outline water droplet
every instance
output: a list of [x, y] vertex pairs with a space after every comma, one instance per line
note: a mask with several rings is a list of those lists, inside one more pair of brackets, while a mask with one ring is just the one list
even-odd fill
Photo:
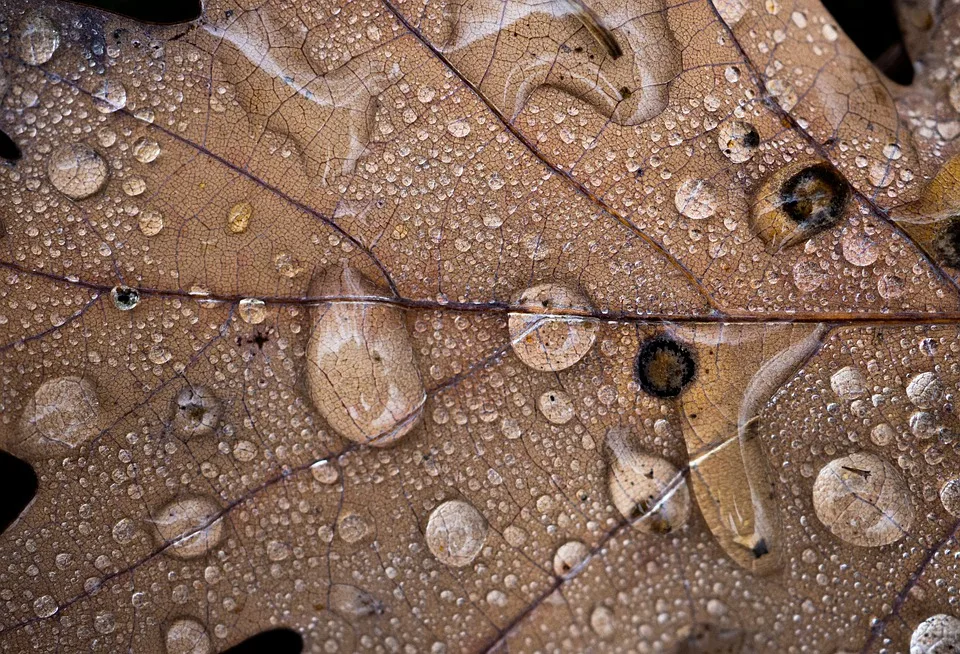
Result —
[[675, 205], [680, 214], [686, 217], [699, 220], [709, 218], [715, 214], [718, 206], [718, 201], [713, 184], [707, 180], [697, 179], [687, 179], [680, 184], [675, 195]]
[[60, 34], [56, 27], [50, 19], [43, 15], [32, 11], [24, 17], [20, 24], [16, 47], [18, 54], [23, 61], [31, 65], [41, 65], [48, 62], [53, 56], [60, 44]]
[[471, 130], [471, 126], [467, 120], [457, 120], [447, 125], [448, 132], [453, 136], [459, 138], [464, 138], [470, 134]]
[[187, 559], [203, 556], [218, 546], [223, 536], [224, 528], [222, 518], [217, 517], [221, 512], [219, 505], [209, 498], [198, 496], [184, 496], [176, 499], [163, 507], [154, 517], [153, 522], [162, 545], [170, 545], [163, 552], [176, 558]]
[[580, 361], [591, 349], [596, 339], [597, 323], [593, 320], [575, 316], [563, 316], [564, 312], [572, 310], [582, 313], [593, 312], [589, 300], [579, 291], [562, 285], [549, 283], [531, 287], [520, 293], [514, 300], [514, 304], [532, 313], [509, 313], [508, 326], [513, 350], [525, 365], [539, 371], [559, 371], [570, 367]]
[[939, 404], [944, 392], [943, 385], [935, 372], [926, 372], [914, 376], [909, 383], [906, 389], [908, 399], [917, 407], [923, 409], [928, 409], [936, 407]]
[[911, 527], [914, 517], [914, 509], [907, 486], [894, 465], [872, 454], [861, 452], [835, 459], [821, 469], [813, 486], [813, 503], [818, 518], [833, 534], [850, 544], [863, 547], [875, 547], [890, 544], [900, 539]]
[[756, 129], [752, 124], [737, 120], [733, 120], [720, 126], [718, 130], [718, 145], [722, 153], [735, 163], [743, 163], [749, 160], [757, 150], [760, 143], [760, 138]]
[[600, 605], [594, 608], [590, 616], [590, 625], [592, 630], [602, 639], [610, 638], [614, 635], [616, 628], [615, 617], [613, 611], [606, 606]]
[[352, 512], [346, 512], [339, 519], [337, 525], [337, 532], [344, 541], [351, 544], [358, 542], [364, 538], [369, 532], [370, 528], [365, 519], [359, 514]]
[[141, 163], [150, 163], [157, 159], [161, 151], [161, 149], [157, 141], [146, 137], [142, 137], [133, 144], [132, 152], [135, 159]]
[[330, 587], [329, 601], [331, 609], [346, 618], [355, 619], [383, 613], [384, 605], [370, 593], [353, 585], [341, 584], [335, 584]]
[[240, 316], [243, 321], [249, 324], [260, 324], [267, 318], [267, 310], [266, 305], [261, 299], [245, 298], [239, 301], [238, 311]]
[[736, 627], [722, 627], [713, 623], [700, 622], [683, 628], [679, 634], [680, 638], [675, 650], [676, 654], [729, 654], [745, 652], [744, 645], [746, 641], [746, 633], [743, 629]]
[[850, 264], [861, 267], [872, 265], [879, 257], [879, 249], [874, 241], [866, 235], [853, 232], [846, 233], [841, 242], [842, 249], [844, 257]]
[[33, 605], [35, 613], [38, 617], [43, 618], [49, 617], [58, 612], [59, 607], [56, 601], [49, 595], [43, 595], [35, 600]]
[[430, 514], [425, 532], [427, 546], [436, 558], [446, 566], [461, 567], [468, 565], [478, 556], [484, 545], [488, 530], [486, 520], [473, 506], [463, 500], [450, 500], [441, 504]]
[[871, 441], [878, 446], [885, 447], [894, 441], [896, 437], [896, 433], [890, 425], [886, 423], [882, 423], [875, 426], [871, 431]]
[[836, 395], [845, 400], [851, 400], [864, 395], [868, 392], [865, 380], [857, 369], [851, 366], [847, 366], [839, 370], [832, 375], [830, 381], [831, 387]]
[[44, 381], [27, 404], [20, 420], [16, 443], [10, 443], [11, 450], [42, 454], [63, 446], [76, 448], [99, 433], [100, 404], [94, 384], [89, 380], [76, 376], [65, 376]]
[[166, 654], [209, 654], [212, 650], [210, 639], [204, 626], [200, 623], [190, 618], [180, 618], [173, 621], [168, 628], [165, 637]]
[[339, 473], [335, 465], [327, 460], [322, 460], [313, 464], [310, 468], [311, 474], [315, 480], [323, 484], [328, 485], [334, 484], [339, 479]]
[[685, 524], [690, 514], [690, 496], [686, 483], [677, 468], [663, 458], [641, 452], [631, 443], [629, 429], [614, 427], [609, 430], [606, 437], [606, 444], [612, 456], [608, 479], [608, 486], [611, 499], [620, 513], [629, 520], [638, 520], [634, 525], [642, 531], [650, 533], [667, 533]]
[[106, 114], [115, 112], [125, 107], [127, 100], [127, 92], [123, 84], [119, 80], [107, 77], [102, 79], [98, 85], [93, 91], [92, 96], [94, 105], [99, 112]]
[[549, 422], [560, 425], [565, 424], [571, 420], [574, 416], [574, 409], [572, 401], [569, 395], [565, 391], [557, 389], [545, 392], [540, 397], [538, 401], [538, 406], [541, 412]]
[[180, 391], [174, 401], [172, 423], [173, 429], [182, 436], [188, 438], [204, 436], [214, 433], [219, 423], [223, 407], [213, 391], [204, 386], [188, 386]]
[[136, 523], [132, 520], [128, 518], [123, 518], [116, 523], [112, 531], [113, 538], [118, 543], [122, 545], [130, 542], [136, 534], [137, 528]]
[[163, 229], [164, 223], [162, 213], [153, 209], [147, 209], [140, 214], [138, 226], [142, 234], [148, 237], [156, 236]]
[[940, 490], [939, 496], [942, 504], [945, 510], [954, 517], [960, 518], [960, 478], [954, 478], [944, 483]]
[[583, 542], [577, 541], [568, 541], [559, 547], [554, 555], [553, 566], [554, 571], [557, 576], [564, 577], [569, 574], [585, 562], [589, 555], [589, 548]]
[[50, 182], [58, 191], [75, 200], [84, 199], [98, 192], [107, 181], [108, 169], [106, 162], [96, 150], [82, 143], [72, 143], [61, 146], [53, 151], [48, 162], [47, 171]]
[[135, 197], [144, 193], [146, 189], [146, 183], [144, 179], [140, 177], [135, 176], [124, 180], [122, 186], [124, 193], [131, 197]]
[[227, 219], [227, 229], [230, 233], [237, 234], [243, 234], [247, 229], [253, 213], [253, 206], [248, 202], [241, 202], [232, 206], [228, 212]]
[[[358, 300], [324, 303], [311, 309], [313, 330], [307, 346], [307, 386], [314, 405], [334, 430], [350, 440], [380, 447], [394, 443], [418, 424], [422, 415], [425, 393], [402, 311], [386, 303]], [[381, 297], [382, 293], [358, 271], [346, 265], [329, 268], [320, 274], [311, 285], [309, 295], [313, 297]]]
[[910, 654], [949, 654], [960, 651], [960, 620], [951, 615], [943, 614], [938, 614], [930, 617], [920, 623], [912, 633], [910, 641]]
[[267, 555], [270, 560], [276, 562], [285, 560], [291, 555], [291, 547], [284, 542], [275, 540], [272, 540], [267, 543], [266, 550]]
[[128, 311], [133, 309], [139, 304], [141, 297], [138, 290], [127, 286], [116, 286], [111, 291], [111, 298], [115, 307], [122, 311]]

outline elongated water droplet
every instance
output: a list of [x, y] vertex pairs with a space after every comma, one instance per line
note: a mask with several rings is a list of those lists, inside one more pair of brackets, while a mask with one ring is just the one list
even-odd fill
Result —
[[316, 297], [358, 298], [354, 301], [326, 302], [311, 310], [312, 331], [307, 347], [306, 367], [307, 385], [313, 404], [335, 431], [353, 441], [381, 447], [393, 443], [411, 430], [420, 420], [425, 400], [425, 393], [402, 311], [388, 304], [359, 298], [379, 297], [383, 294], [357, 270], [345, 265], [332, 267], [319, 275], [311, 285], [310, 295]]
[[50, 454], [60, 448], [76, 448], [99, 433], [100, 402], [94, 384], [88, 379], [76, 376], [65, 376], [44, 381], [36, 391], [25, 408], [21, 418], [16, 441], [9, 444], [11, 450], [28, 454]]
[[224, 528], [222, 518], [217, 517], [221, 510], [218, 504], [209, 498], [198, 496], [188, 496], [175, 499], [158, 511], [153, 520], [161, 545], [167, 545], [164, 553], [177, 558], [188, 559], [203, 556], [219, 544], [223, 536]]

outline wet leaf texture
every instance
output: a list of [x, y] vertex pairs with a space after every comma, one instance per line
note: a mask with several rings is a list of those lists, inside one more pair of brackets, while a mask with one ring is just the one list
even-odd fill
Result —
[[960, 646], [955, 542], [960, 514], [957, 396], [960, 378], [959, 4], [901, 2], [905, 47], [918, 66], [911, 86], [895, 85], [862, 55], [820, 3], [804, 0], [580, 1], [405, 0], [209, 2], [199, 19], [177, 25], [150, 25], [82, 5], [1, 0], [0, 10], [0, 448], [13, 492], [0, 541], [0, 651], [194, 653], [230, 651], [604, 652], [939, 652]]

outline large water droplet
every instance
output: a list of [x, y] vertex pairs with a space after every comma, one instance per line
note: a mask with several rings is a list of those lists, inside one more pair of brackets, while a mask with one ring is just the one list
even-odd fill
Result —
[[943, 385], [935, 372], [926, 372], [914, 376], [909, 383], [906, 389], [908, 399], [917, 407], [923, 409], [929, 409], [938, 406], [943, 395], [944, 391]]
[[851, 544], [864, 547], [875, 547], [890, 544], [900, 539], [911, 527], [914, 517], [914, 508], [906, 484], [893, 464], [868, 453], [860, 452], [833, 460], [821, 469], [813, 487], [813, 503], [818, 518], [834, 535]]
[[759, 135], [756, 129], [752, 124], [737, 120], [722, 124], [718, 130], [718, 145], [725, 156], [735, 163], [743, 163], [749, 160], [755, 153], [760, 143]]
[[425, 533], [426, 541], [429, 549], [440, 562], [453, 567], [462, 567], [470, 564], [480, 552], [485, 542], [488, 528], [485, 519], [473, 506], [463, 500], [451, 500], [440, 505], [430, 514]]
[[[329, 302], [311, 309], [312, 331], [307, 347], [306, 366], [307, 386], [314, 405], [336, 432], [353, 441], [381, 447], [394, 443], [419, 423], [425, 400], [425, 393], [402, 311], [383, 302], [358, 300]], [[359, 271], [345, 265], [331, 268], [321, 273], [311, 286], [310, 295], [314, 297], [362, 298], [383, 296]]]
[[174, 401], [172, 422], [174, 430], [182, 436], [188, 438], [212, 434], [218, 427], [222, 410], [222, 405], [212, 390], [204, 386], [189, 386], [180, 391]]
[[33, 12], [24, 17], [19, 26], [16, 45], [18, 55], [29, 65], [40, 65], [46, 63], [52, 58], [60, 43], [60, 35], [56, 27], [50, 19], [41, 14]]
[[34, 600], [34, 611], [37, 616], [41, 618], [49, 617], [55, 614], [60, 609], [55, 599], [49, 595], [44, 595]]
[[163, 551], [168, 555], [183, 559], [188, 559], [203, 556], [218, 545], [223, 537], [224, 527], [222, 518], [217, 517], [221, 512], [220, 506], [211, 499], [200, 496], [184, 496], [176, 499], [163, 507], [152, 519], [162, 545], [170, 545]]
[[200, 623], [190, 618], [180, 618], [173, 621], [168, 628], [165, 637], [165, 643], [167, 654], [208, 654], [212, 651], [210, 639], [204, 626]]
[[49, 453], [62, 446], [75, 448], [99, 433], [100, 406], [96, 390], [91, 381], [77, 376], [65, 376], [44, 381], [36, 391], [25, 408], [20, 421], [17, 443], [11, 443], [11, 450], [21, 450], [29, 454]]
[[569, 574], [585, 562], [589, 554], [589, 548], [583, 542], [577, 541], [568, 541], [559, 547], [555, 553], [553, 563], [554, 572], [558, 576], [563, 577]]
[[718, 201], [713, 184], [707, 180], [697, 179], [687, 179], [680, 184], [675, 194], [675, 205], [680, 214], [688, 218], [700, 220], [708, 218], [715, 214], [718, 206]]
[[910, 643], [910, 654], [951, 654], [960, 651], [960, 620], [951, 615], [943, 614], [937, 614], [926, 619], [917, 626], [911, 636]]
[[121, 82], [115, 79], [107, 77], [101, 80], [94, 90], [92, 94], [94, 105], [99, 112], [106, 114], [115, 112], [125, 107], [127, 100], [127, 91]]
[[371, 615], [378, 615], [382, 613], [384, 608], [382, 603], [370, 593], [353, 585], [341, 584], [335, 584], [331, 587], [329, 598], [330, 608], [344, 617], [353, 619], [365, 617]]
[[51, 183], [58, 191], [75, 200], [84, 199], [98, 192], [107, 181], [108, 169], [106, 162], [96, 150], [82, 143], [71, 143], [60, 146], [51, 153], [47, 168], [48, 177]]
[[565, 312], [592, 313], [592, 308], [588, 299], [579, 291], [562, 285], [549, 283], [527, 288], [515, 298], [514, 303], [529, 313], [509, 313], [508, 326], [513, 350], [526, 365], [538, 371], [559, 371], [570, 367], [582, 359], [591, 350], [596, 338], [597, 325], [595, 321], [578, 316], [563, 316]]

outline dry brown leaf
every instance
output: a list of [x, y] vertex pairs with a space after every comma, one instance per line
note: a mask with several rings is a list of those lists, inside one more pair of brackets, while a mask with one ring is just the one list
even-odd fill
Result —
[[160, 27], [53, 0], [0, 0], [0, 149], [12, 158], [0, 165], [0, 446], [34, 467], [37, 496], [0, 538], [0, 652], [218, 652], [273, 628], [296, 631], [308, 652], [943, 652], [960, 648], [957, 547], [960, 477], [955, 401], [960, 384], [960, 1], [900, 2], [906, 48], [918, 66], [909, 88], [884, 78], [816, 0], [352, 1], [211, 0], [194, 23]]

